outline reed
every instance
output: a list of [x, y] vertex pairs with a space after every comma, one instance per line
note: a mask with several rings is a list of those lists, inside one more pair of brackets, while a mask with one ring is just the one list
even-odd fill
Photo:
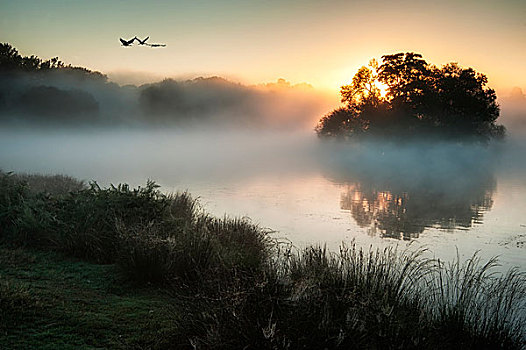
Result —
[[[49, 182], [54, 190], [46, 190], [46, 177], [26, 177], [0, 172], [0, 239], [3, 246], [55, 250], [86, 261], [115, 265], [119, 274], [136, 285], [160, 287], [173, 297], [167, 307], [175, 309], [170, 333], [158, 342], [165, 347], [228, 348], [298, 349], [303, 348], [386, 348], [429, 349], [463, 347], [476, 349], [485, 348], [520, 349], [526, 347], [526, 274], [514, 268], [503, 274], [497, 272], [498, 262], [496, 258], [483, 262], [477, 253], [463, 263], [459, 256], [451, 263], [425, 258], [423, 249], [390, 247], [385, 249], [361, 248], [352, 242], [334, 253], [318, 245], [297, 252], [291, 245], [278, 243], [270, 238], [269, 231], [254, 224], [247, 218], [211, 217], [188, 192], [164, 195], [153, 181], [133, 190], [126, 185], [102, 188], [94, 182], [86, 186], [67, 178], [52, 178]], [[26, 292], [0, 280], [0, 305], [15, 314], [35, 299]], [[2, 328], [9, 328], [8, 321], [2, 319]], [[56, 184], [61, 179], [66, 183], [62, 186]]]

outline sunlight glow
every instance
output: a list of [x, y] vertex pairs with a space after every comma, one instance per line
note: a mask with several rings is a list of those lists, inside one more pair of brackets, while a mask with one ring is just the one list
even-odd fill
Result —
[[377, 81], [376, 80], [375, 85], [380, 91], [380, 94], [382, 98], [385, 98], [387, 94], [388, 90], [388, 86], [385, 84]]

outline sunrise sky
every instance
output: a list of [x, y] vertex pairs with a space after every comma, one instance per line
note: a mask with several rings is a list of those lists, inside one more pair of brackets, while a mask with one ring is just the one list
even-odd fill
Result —
[[[201, 75], [218, 75], [246, 84], [274, 81], [281, 77], [294, 83], [307, 82], [321, 89], [336, 90], [351, 79], [355, 71], [374, 57], [402, 51], [420, 52], [429, 63], [440, 64], [455, 61], [464, 66], [470, 66], [488, 75], [491, 86], [502, 92], [509, 92], [514, 85], [526, 90], [526, 0], [474, 1], [309, 1], [275, 0], [265, 1], [232, 0], [228, 1], [190, 1], [24, 0], [11, 1], [0, 0], [0, 42], [9, 42], [24, 55], [34, 54], [45, 59], [58, 55], [63, 62], [109, 73], [134, 73], [146, 80], [140, 73], [148, 73], [154, 78], [168, 77], [189, 78]], [[131, 38], [136, 35], [141, 38], [150, 36], [150, 43], [167, 43], [167, 48], [121, 47], [118, 38]]]

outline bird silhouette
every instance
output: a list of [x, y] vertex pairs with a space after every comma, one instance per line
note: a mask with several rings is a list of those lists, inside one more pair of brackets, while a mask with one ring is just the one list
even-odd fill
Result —
[[134, 43], [132, 42], [138, 38], [135, 37], [129, 40], [128, 41], [121, 38], [120, 39], [121, 44], [122, 42], [122, 46], [130, 46]]
[[146, 44], [149, 45], [151, 47], [166, 47], [166, 44]]
[[141, 40], [135, 36], [135, 38], [133, 38], [139, 42], [139, 45], [149, 45], [147, 44], [146, 43], [146, 42], [149, 38], [149, 36], [142, 40]]

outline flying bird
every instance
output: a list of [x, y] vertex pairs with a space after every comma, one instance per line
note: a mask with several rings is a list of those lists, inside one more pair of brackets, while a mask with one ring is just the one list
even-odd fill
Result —
[[140, 38], [135, 37], [134, 39], [138, 41], [139, 43], [139, 45], [150, 45], [145, 42], [149, 39], [149, 36], [144, 39], [142, 40], [138, 39]]
[[136, 40], [136, 37], [133, 38], [129, 40], [128, 41], [121, 38], [120, 39], [121, 44], [122, 42], [122, 46], [130, 46], [132, 45], [134, 40]]
[[149, 45], [151, 47], [166, 47], [166, 44], [146, 44]]

